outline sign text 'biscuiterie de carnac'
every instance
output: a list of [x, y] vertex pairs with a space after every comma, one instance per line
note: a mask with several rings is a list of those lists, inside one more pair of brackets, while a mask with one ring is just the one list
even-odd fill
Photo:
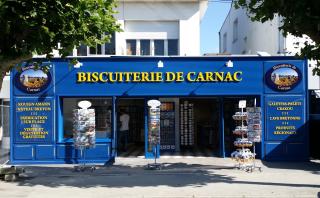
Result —
[[188, 73], [180, 72], [121, 72], [77, 72], [77, 82], [80, 83], [88, 82], [93, 83], [111, 83], [134, 82], [185, 82], [183, 81], [190, 82], [238, 82], [242, 81], [242, 71], [237, 71], [233, 72], [186, 72]]

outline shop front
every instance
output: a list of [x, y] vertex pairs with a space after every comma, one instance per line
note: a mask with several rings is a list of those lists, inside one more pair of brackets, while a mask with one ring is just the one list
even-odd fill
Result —
[[[11, 145], [11, 164], [32, 164], [77, 163], [85, 161], [100, 163], [112, 161], [118, 156], [127, 157], [143, 155], [147, 158], [153, 157], [154, 153], [150, 148], [150, 121], [148, 101], [152, 99], [160, 101], [159, 113], [160, 139], [156, 155], [184, 155], [185, 153], [210, 157], [214, 156], [227, 157], [235, 150], [234, 145], [235, 137], [233, 133], [236, 126], [232, 116], [239, 110], [238, 105], [239, 100], [246, 100], [246, 107], [261, 107], [261, 139], [256, 145], [258, 157], [265, 160], [307, 160], [309, 156], [308, 148], [307, 107], [306, 62], [292, 57], [112, 57], [98, 58], [79, 58], [79, 63], [74, 66], [70, 64], [68, 59], [54, 59], [49, 62], [43, 62], [43, 67], [37, 68], [31, 64], [11, 73]], [[88, 146], [84, 151], [78, 148], [77, 142], [83, 131], [89, 134]], [[123, 113], [128, 115], [126, 134], [122, 133]], [[78, 103], [82, 101], [89, 101], [90, 105], [87, 109], [81, 110]]]

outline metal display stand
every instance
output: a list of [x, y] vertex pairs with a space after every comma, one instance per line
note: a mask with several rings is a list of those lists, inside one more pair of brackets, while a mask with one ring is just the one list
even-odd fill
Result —
[[256, 160], [255, 155], [256, 155], [255, 148], [255, 141], [253, 144], [253, 149], [254, 157], [252, 167], [249, 167], [249, 170], [252, 172], [256, 169], [260, 171], [261, 173], [262, 171], [262, 167], [261, 166], [257, 166], [256, 164]]
[[162, 168], [162, 164], [158, 163], [157, 164], [157, 160], [158, 150], [156, 146], [154, 146], [153, 149], [154, 159], [154, 163], [151, 163], [147, 164], [147, 169], [150, 170], [161, 170]]
[[80, 156], [82, 163], [74, 167], [74, 170], [78, 172], [82, 172], [89, 169], [89, 170], [93, 171], [96, 169], [95, 165], [87, 166], [86, 163], [86, 150], [95, 147], [95, 110], [93, 109], [88, 109], [91, 105], [92, 104], [88, 101], [81, 101], [86, 103], [82, 106], [80, 101], [79, 106], [83, 109], [75, 109], [73, 112], [74, 125], [73, 126], [73, 135], [75, 148], [79, 150], [80, 152]]
[[96, 171], [96, 167], [95, 165], [87, 166], [86, 163], [85, 153], [88, 148], [85, 147], [85, 146], [81, 146], [78, 148], [80, 151], [80, 155], [83, 160], [83, 163], [80, 163], [80, 165], [75, 166], [74, 169], [76, 172], [84, 172], [86, 170], [90, 170], [92, 173], [95, 169]]
[[[256, 150], [255, 143], [257, 142], [261, 142], [261, 109], [260, 107], [256, 107], [256, 98], [254, 101], [254, 107], [252, 108], [247, 108], [248, 114], [248, 125], [249, 129], [248, 134], [249, 139], [253, 142], [253, 155], [254, 153], [252, 165], [251, 167], [248, 167], [250, 172], [252, 172], [257, 169], [258, 170], [261, 172], [262, 171], [262, 167], [261, 166], [257, 166], [256, 161]], [[250, 133], [253, 133], [253, 135], [250, 135]], [[256, 126], [258, 127], [253, 127]]]
[[[253, 172], [253, 170], [257, 169], [261, 172], [261, 167], [257, 166], [255, 160], [256, 153], [255, 152], [255, 143], [258, 139], [260, 141], [261, 137], [256, 135], [261, 135], [261, 110], [256, 112], [256, 104], [254, 108], [250, 108], [250, 112], [243, 112], [246, 107], [246, 101], [239, 101], [239, 107], [242, 111], [236, 113], [233, 117], [234, 120], [242, 122], [236, 128], [233, 132], [236, 135], [241, 135], [241, 138], [237, 138], [237, 139], [234, 143], [234, 145], [239, 148], [231, 154], [231, 157], [238, 163], [234, 166], [240, 170], [244, 170], [248, 172]], [[260, 131], [252, 130], [257, 127]], [[253, 152], [248, 148], [253, 147]], [[245, 126], [245, 120], [247, 124]], [[253, 125], [257, 125], [254, 128]]]
[[147, 102], [149, 107], [150, 105], [149, 112], [149, 117], [148, 124], [149, 128], [148, 135], [148, 142], [149, 146], [148, 146], [152, 151], [154, 158], [154, 163], [151, 163], [147, 164], [146, 169], [151, 170], [161, 170], [163, 166], [159, 163], [157, 163], [158, 152], [158, 148], [160, 145], [160, 105], [161, 105], [160, 101], [156, 100], [151, 100]]

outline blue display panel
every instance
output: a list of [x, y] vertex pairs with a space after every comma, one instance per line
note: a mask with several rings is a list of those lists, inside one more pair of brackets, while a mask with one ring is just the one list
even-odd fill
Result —
[[37, 97], [33, 98], [16, 98], [14, 103], [15, 111], [14, 138], [14, 143], [26, 143], [30, 144], [35, 143], [44, 143], [48, 144], [53, 142], [53, 129], [54, 123], [53, 121], [54, 103], [52, 98], [40, 98]]
[[303, 141], [306, 133], [305, 128], [306, 116], [305, 100], [303, 96], [295, 96], [281, 95], [279, 96], [267, 96], [266, 99], [266, 140], [274, 140], [299, 141]]
[[265, 108], [266, 112], [265, 117], [266, 128], [265, 133], [265, 149], [266, 153], [265, 156], [267, 160], [306, 160], [308, 157], [308, 148], [306, 120], [306, 107], [305, 100], [304, 96], [286, 95], [275, 95], [271, 96], [265, 96]]

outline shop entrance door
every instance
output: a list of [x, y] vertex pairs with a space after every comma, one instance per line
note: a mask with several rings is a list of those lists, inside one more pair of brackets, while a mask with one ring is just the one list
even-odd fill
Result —
[[219, 98], [207, 97], [209, 98], [180, 98], [180, 119], [179, 117], [180, 125], [180, 154], [183, 156], [201, 156], [208, 157], [219, 156], [220, 150], [220, 103]]
[[117, 118], [116, 137], [117, 135], [116, 141], [117, 140], [116, 144], [117, 154], [118, 157], [133, 157], [144, 156], [145, 129], [145, 117], [144, 113], [145, 109], [145, 100], [142, 98], [118, 98], [116, 104]]

